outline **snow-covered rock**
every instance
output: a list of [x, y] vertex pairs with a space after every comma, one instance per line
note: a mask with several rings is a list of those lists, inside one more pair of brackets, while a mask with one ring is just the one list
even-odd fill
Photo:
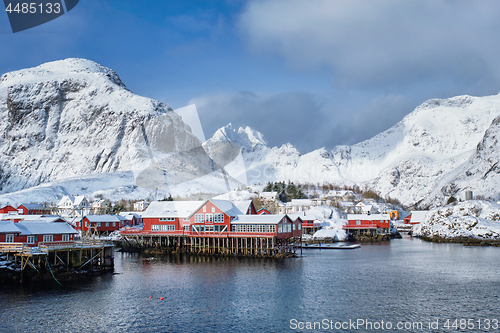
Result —
[[465, 202], [455, 205], [450, 205], [434, 209], [429, 211], [426, 216], [425, 221], [413, 227], [413, 236], [439, 237], [449, 239], [454, 238], [473, 238], [489, 240], [500, 240], [500, 205], [491, 202], [475, 200]]

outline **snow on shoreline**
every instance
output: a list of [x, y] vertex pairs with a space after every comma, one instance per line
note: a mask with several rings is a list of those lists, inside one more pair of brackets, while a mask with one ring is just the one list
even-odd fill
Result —
[[413, 235], [419, 237], [423, 236], [428, 237], [439, 237], [448, 239], [461, 238], [472, 238], [484, 240], [500, 240], [500, 205], [493, 202], [474, 200], [461, 203], [454, 206], [450, 205], [433, 209], [428, 212], [424, 222], [414, 226], [413, 231]]

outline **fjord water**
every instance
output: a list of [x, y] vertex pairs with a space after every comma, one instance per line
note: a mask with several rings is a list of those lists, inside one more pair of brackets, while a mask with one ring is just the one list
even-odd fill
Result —
[[[406, 237], [400, 240], [363, 246], [354, 250], [303, 250], [303, 257], [283, 260], [272, 259], [187, 257], [166, 256], [154, 259], [115, 252], [115, 273], [77, 282], [66, 283], [62, 286], [49, 282], [18, 287], [0, 286], [1, 332], [256, 332], [335, 331], [335, 329], [300, 330], [290, 323], [327, 321], [340, 322], [360, 319], [376, 322], [423, 322], [422, 329], [397, 330], [394, 326], [392, 331], [433, 332], [451, 332], [454, 328], [443, 328], [446, 320], [464, 319], [485, 320], [500, 319], [500, 248], [480, 247], [467, 247], [457, 244], [436, 244]], [[428, 322], [439, 320], [439, 329], [428, 329]], [[371, 331], [350, 328], [339, 331]], [[477, 327], [467, 332], [480, 331]]]

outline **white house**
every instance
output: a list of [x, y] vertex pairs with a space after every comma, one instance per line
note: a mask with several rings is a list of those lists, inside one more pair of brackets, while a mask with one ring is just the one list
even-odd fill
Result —
[[90, 214], [91, 206], [88, 200], [83, 196], [64, 196], [60, 201], [58, 205], [59, 214], [69, 216], [84, 216]]
[[145, 211], [149, 204], [149, 202], [142, 200], [144, 201], [139, 201], [134, 203], [134, 211], [140, 212]]

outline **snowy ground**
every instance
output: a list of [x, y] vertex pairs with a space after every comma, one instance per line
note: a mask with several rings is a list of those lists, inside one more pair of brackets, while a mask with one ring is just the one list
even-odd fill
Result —
[[431, 237], [435, 236], [449, 239], [463, 237], [490, 240], [500, 240], [500, 205], [496, 203], [485, 201], [474, 200], [461, 203], [454, 206], [450, 205], [431, 210], [427, 215], [424, 222], [414, 226], [413, 231], [413, 236], [424, 236]]
[[[343, 241], [347, 240], [347, 234], [342, 228], [343, 224], [347, 224], [347, 220], [341, 218], [341, 213], [337, 209], [330, 207], [319, 207], [315, 207], [311, 209], [306, 211], [306, 216], [311, 217], [311, 216], [315, 219], [315, 223], [320, 223], [323, 228], [319, 230], [310, 238], [319, 240], [327, 238], [331, 238], [337, 241]], [[304, 240], [308, 239], [310, 237], [304, 237]]]

